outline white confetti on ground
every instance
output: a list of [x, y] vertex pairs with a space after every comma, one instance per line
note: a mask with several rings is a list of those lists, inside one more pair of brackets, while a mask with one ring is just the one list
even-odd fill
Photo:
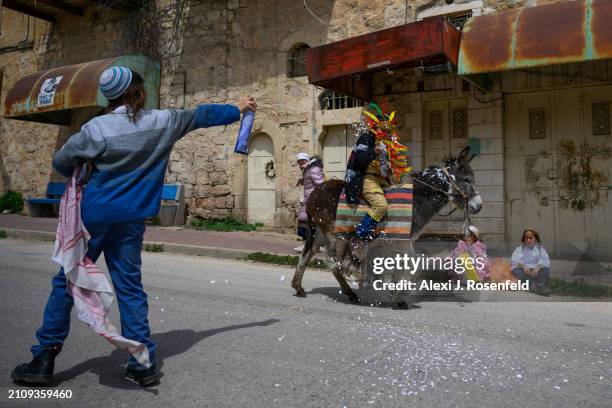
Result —
[[[464, 332], [467, 328], [449, 322], [442, 332], [436, 328], [429, 328], [426, 319], [412, 319], [401, 323], [399, 328], [397, 321], [387, 322], [377, 320], [367, 309], [362, 311], [363, 319], [359, 316], [347, 325], [350, 332], [359, 332], [368, 351], [355, 359], [350, 371], [357, 373], [353, 394], [355, 398], [365, 397], [364, 402], [374, 401], [377, 405], [391, 398], [407, 399], [430, 393], [455, 393], [472, 396], [481, 392], [506, 390], [511, 391], [519, 389], [523, 378], [538, 380], [540, 367], [547, 370], [546, 355], [561, 352], [561, 348], [551, 351], [542, 351], [535, 354], [518, 352], [512, 348], [492, 348], [488, 340]], [[545, 380], [556, 390], [561, 390], [561, 385], [571, 382], [566, 373], [560, 372]], [[601, 345], [588, 354], [602, 353], [606, 359], [610, 351]], [[602, 367], [599, 362], [606, 363], [605, 359], [592, 358], [593, 367]], [[607, 379], [603, 372], [596, 372], [594, 378]], [[500, 334], [504, 336], [514, 336], [503, 327]], [[326, 386], [334, 387], [335, 380], [330, 379]], [[569, 362], [565, 368], [571, 368]]]

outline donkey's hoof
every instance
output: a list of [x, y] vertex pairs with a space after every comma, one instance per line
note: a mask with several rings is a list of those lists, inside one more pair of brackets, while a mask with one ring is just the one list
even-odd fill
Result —
[[306, 292], [302, 289], [296, 289], [296, 293], [295, 296], [298, 297], [305, 298], [307, 297]]
[[359, 304], [360, 303], [360, 299], [357, 295], [353, 294], [348, 296], [351, 303], [355, 304]]

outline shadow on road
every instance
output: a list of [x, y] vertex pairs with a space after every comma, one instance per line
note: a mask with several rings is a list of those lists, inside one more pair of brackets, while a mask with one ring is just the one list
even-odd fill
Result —
[[[351, 302], [347, 296], [341, 293], [339, 287], [317, 287], [306, 293], [309, 294], [320, 294], [328, 297], [340, 303], [357, 306], [370, 307], [373, 305], [383, 308], [400, 309], [396, 302], [377, 299], [375, 299], [370, 296], [364, 296], [367, 292], [362, 289], [353, 289], [360, 298], [360, 302], [357, 304]], [[420, 309], [421, 307], [415, 304], [417, 299], [413, 299], [410, 303], [411, 304], [410, 309]]]
[[[116, 348], [109, 356], [96, 357], [78, 364], [64, 371], [54, 375], [56, 384], [67, 381], [87, 372], [91, 372], [99, 376], [99, 384], [113, 388], [141, 390], [157, 395], [159, 391], [153, 388], [142, 388], [124, 378], [124, 372], [121, 366], [127, 362], [127, 353]], [[233, 325], [202, 331], [186, 330], [175, 330], [164, 333], [152, 334], [151, 339], [158, 344], [157, 363], [158, 370], [163, 367], [163, 360], [183, 353], [205, 338], [224, 332], [260, 326], [267, 326], [279, 322], [279, 319], [269, 319], [264, 321]]]
[[[454, 302], [462, 305], [473, 302], [474, 300], [451, 291], [435, 291], [421, 291], [417, 294], [403, 297], [404, 300], [411, 305], [409, 309], [420, 309], [419, 303], [444, 302]], [[388, 299], [390, 297], [384, 298], [374, 291], [366, 289], [353, 289], [360, 298], [360, 303], [356, 306], [365, 306], [369, 307], [373, 305], [379, 307], [397, 309], [398, 307], [397, 303]], [[340, 293], [339, 287], [317, 287], [306, 293], [309, 294], [320, 294], [330, 298], [340, 303], [355, 305], [344, 294]]]

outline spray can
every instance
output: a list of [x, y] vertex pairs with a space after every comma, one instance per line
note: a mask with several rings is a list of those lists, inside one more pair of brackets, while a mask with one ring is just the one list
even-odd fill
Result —
[[248, 153], [248, 144], [252, 129], [254, 121], [254, 112], [248, 109], [243, 115], [234, 151], [236, 153], [247, 155]]

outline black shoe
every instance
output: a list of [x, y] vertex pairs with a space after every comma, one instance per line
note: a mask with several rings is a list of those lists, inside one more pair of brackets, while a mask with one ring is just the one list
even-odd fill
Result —
[[21, 364], [14, 369], [11, 375], [14, 382], [26, 385], [35, 385], [48, 386], [53, 383], [54, 362], [55, 358], [62, 348], [59, 347], [45, 349], [28, 364]]
[[127, 378], [136, 382], [142, 387], [150, 386], [158, 383], [161, 377], [161, 373], [156, 370], [155, 363], [152, 366], [146, 369], [142, 369], [138, 370], [136, 368], [128, 366], [126, 370], [126, 378]]

